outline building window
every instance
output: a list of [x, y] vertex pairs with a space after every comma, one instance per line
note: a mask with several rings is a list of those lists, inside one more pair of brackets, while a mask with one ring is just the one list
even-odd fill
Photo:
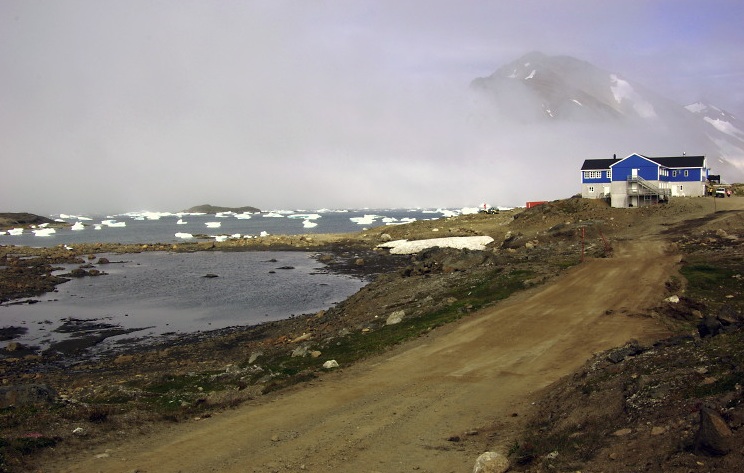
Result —
[[606, 173], [607, 179], [611, 179], [612, 177], [612, 171], [610, 170], [609, 169]]
[[587, 179], [597, 179], [601, 178], [601, 171], [584, 171], [584, 178]]
[[684, 171], [684, 176], [687, 177], [688, 177], [689, 173], [689, 171], [687, 170]]
[[590, 193], [594, 193], [594, 186], [589, 186], [588, 188], [588, 192]]
[[681, 185], [679, 187], [678, 185], [678, 190], [681, 194], [683, 191], [683, 186]]
[[675, 170], [676, 171], [672, 171], [672, 177], [676, 177], [677, 175], [677, 171]]

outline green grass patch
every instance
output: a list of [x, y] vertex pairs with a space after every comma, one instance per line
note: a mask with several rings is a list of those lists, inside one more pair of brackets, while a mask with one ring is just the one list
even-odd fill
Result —
[[43, 449], [56, 446], [60, 439], [49, 437], [32, 435], [34, 436], [14, 438], [0, 438], [0, 472], [9, 471], [11, 467], [16, 472], [26, 462], [21, 458], [29, 456]]
[[[457, 301], [445, 308], [418, 316], [406, 318], [400, 323], [389, 326], [380, 321], [378, 326], [372, 326], [369, 331], [355, 331], [341, 338], [332, 340], [329, 344], [318, 348], [321, 352], [324, 360], [335, 359], [342, 365], [348, 365], [354, 362], [382, 352], [391, 347], [420, 336], [435, 328], [455, 321], [478, 309], [505, 298], [518, 291], [524, 289], [524, 282], [535, 275], [530, 271], [519, 270], [509, 271], [497, 269], [467, 287], [456, 288], [442, 298], [454, 297]], [[267, 383], [264, 392], [274, 391], [301, 382], [312, 380], [315, 376], [314, 372], [319, 369], [320, 360], [311, 356], [295, 357], [288, 354], [263, 360], [262, 366], [265, 371], [258, 376], [264, 376], [270, 373], [273, 379]]]
[[717, 290], [728, 285], [733, 285], [734, 279], [734, 273], [731, 269], [720, 266], [715, 266], [707, 264], [690, 264], [683, 267], [681, 270], [682, 275], [688, 280], [690, 292], [705, 293], [711, 290]]
[[[336, 359], [339, 363], [348, 364], [419, 336], [435, 328], [455, 321], [472, 312], [504, 298], [524, 288], [524, 281], [533, 277], [533, 272], [520, 270], [505, 272], [501, 270], [496, 270], [468, 287], [456, 288], [444, 297], [454, 297], [457, 301], [445, 308], [415, 317], [406, 318], [400, 323], [388, 326], [383, 325], [368, 332], [355, 332], [323, 348], [323, 358], [328, 359]], [[284, 366], [294, 366], [297, 371], [310, 367], [303, 363], [310, 362], [317, 365], [317, 361], [302, 358], [292, 362], [287, 362]]]
[[702, 385], [695, 386], [692, 393], [695, 398], [702, 398], [732, 392], [736, 390], [736, 385], [744, 385], [744, 372], [739, 371], [727, 374], [720, 378], [712, 384]]

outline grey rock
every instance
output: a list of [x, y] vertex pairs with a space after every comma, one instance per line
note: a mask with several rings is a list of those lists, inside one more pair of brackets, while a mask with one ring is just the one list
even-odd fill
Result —
[[489, 451], [482, 454], [477, 458], [473, 469], [473, 473], [504, 473], [508, 471], [510, 467], [510, 462], [505, 456], [498, 453]]
[[732, 448], [733, 433], [732, 432], [722, 417], [712, 409], [705, 407], [700, 410], [700, 417], [699, 428], [695, 436], [694, 447], [695, 453], [716, 456], [722, 456], [728, 454]]
[[4, 386], [0, 387], [0, 408], [5, 408], [13, 406], [21, 406], [50, 404], [56, 401], [58, 396], [55, 390], [46, 384], [28, 384], [26, 385], [18, 385]]

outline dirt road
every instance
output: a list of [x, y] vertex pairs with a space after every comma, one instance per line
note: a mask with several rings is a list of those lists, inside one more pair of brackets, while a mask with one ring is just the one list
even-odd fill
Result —
[[664, 330], [648, 318], [632, 316], [661, 302], [664, 295], [664, 283], [674, 271], [680, 257], [666, 254], [663, 242], [655, 240], [616, 243], [614, 258], [588, 261], [567, 271], [549, 285], [532, 289], [365, 362], [324, 375], [321, 379], [208, 418], [181, 424], [146, 438], [122, 438], [122, 442], [44, 467], [44, 471], [94, 472], [273, 472], [298, 471], [327, 472], [469, 472], [477, 455], [490, 448], [505, 452], [516, 438], [516, 430], [528, 409], [533, 394], [580, 366], [594, 353], [636, 338], [642, 341], [663, 335]]

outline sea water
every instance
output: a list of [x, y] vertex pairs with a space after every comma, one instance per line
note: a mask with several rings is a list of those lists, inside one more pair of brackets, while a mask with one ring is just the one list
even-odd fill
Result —
[[173, 243], [187, 241], [196, 241], [200, 238], [214, 239], [225, 238], [259, 238], [263, 235], [285, 235], [358, 232], [366, 228], [407, 223], [418, 220], [429, 220], [471, 212], [478, 209], [374, 209], [335, 211], [327, 210], [309, 211], [279, 211], [244, 214], [223, 213], [219, 214], [193, 214], [153, 212], [134, 212], [116, 215], [86, 217], [61, 214], [49, 216], [59, 223], [52, 228], [17, 229], [11, 233], [0, 231], [0, 245], [13, 245], [47, 247], [80, 243]]
[[132, 333], [108, 339], [99, 349], [105, 349], [123, 338], [149, 339], [171, 333], [191, 333], [241, 325], [252, 325], [318, 311], [332, 306], [359, 290], [366, 282], [359, 278], [331, 273], [309, 253], [301, 252], [205, 252], [185, 253], [153, 252], [119, 255], [104, 255], [113, 262], [96, 266], [107, 275], [74, 279], [58, 286], [56, 291], [37, 298], [35, 304], [5, 304], [0, 307], [0, 327], [23, 327], [28, 331], [15, 341], [42, 349], [68, 336], [56, 331], [68, 318], [90, 320], [127, 329], [141, 329]]

